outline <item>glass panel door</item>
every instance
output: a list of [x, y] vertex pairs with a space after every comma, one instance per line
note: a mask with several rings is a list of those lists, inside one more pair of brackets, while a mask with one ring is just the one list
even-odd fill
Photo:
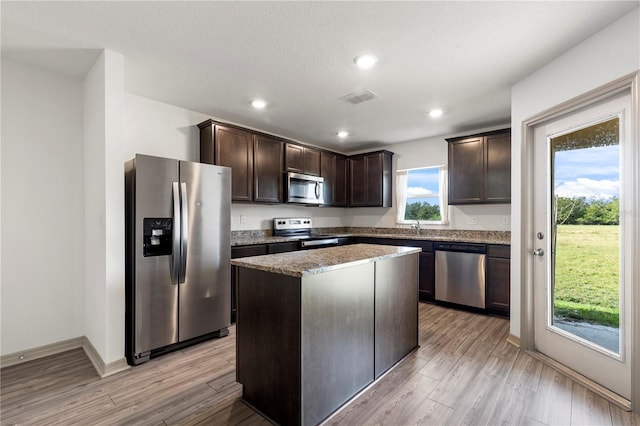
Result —
[[620, 353], [619, 330], [620, 308], [620, 251], [619, 228], [620, 176], [619, 164], [620, 142], [619, 134], [620, 118], [615, 117], [568, 133], [554, 136], [550, 139], [551, 177], [550, 188], [552, 211], [552, 259], [550, 297], [552, 310], [549, 320], [550, 324], [585, 341], [616, 354]]
[[629, 126], [630, 94], [620, 94], [535, 127], [534, 132], [534, 177], [532, 253], [534, 310], [534, 343], [537, 350], [628, 399], [631, 385], [630, 357], [631, 339], [627, 326], [630, 322], [629, 292], [632, 270], [625, 261], [625, 253], [633, 253], [637, 245], [631, 232], [624, 233], [631, 207], [625, 208], [625, 201], [632, 192], [633, 170], [626, 152], [632, 152]]

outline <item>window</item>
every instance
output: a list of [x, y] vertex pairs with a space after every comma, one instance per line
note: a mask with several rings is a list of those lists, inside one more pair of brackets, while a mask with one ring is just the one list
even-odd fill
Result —
[[414, 223], [418, 219], [421, 223], [444, 224], [448, 222], [446, 175], [446, 165], [397, 171], [396, 180], [397, 212], [397, 223]]

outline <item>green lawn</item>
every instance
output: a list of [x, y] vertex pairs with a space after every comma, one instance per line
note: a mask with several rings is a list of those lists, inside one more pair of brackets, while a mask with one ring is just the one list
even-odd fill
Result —
[[618, 326], [619, 322], [619, 226], [613, 225], [559, 225], [557, 235], [555, 295], [555, 315], [591, 321], [603, 325]]

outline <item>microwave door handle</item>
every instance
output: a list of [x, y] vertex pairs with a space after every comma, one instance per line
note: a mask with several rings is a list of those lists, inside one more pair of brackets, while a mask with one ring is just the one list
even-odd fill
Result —
[[178, 182], [172, 182], [172, 189], [173, 211], [172, 249], [171, 264], [170, 272], [172, 284], [179, 284], [180, 257], [180, 234], [181, 230], [180, 209], [180, 198]]
[[318, 182], [316, 182], [315, 185], [315, 193], [316, 199], [319, 199], [320, 195], [320, 186]]
[[179, 276], [179, 283], [185, 283], [186, 275], [187, 257], [188, 253], [187, 251], [188, 247], [189, 223], [188, 204], [186, 183], [180, 183], [181, 195], [181, 233], [181, 237], [180, 242], [181, 246], [180, 253], [181, 262]]

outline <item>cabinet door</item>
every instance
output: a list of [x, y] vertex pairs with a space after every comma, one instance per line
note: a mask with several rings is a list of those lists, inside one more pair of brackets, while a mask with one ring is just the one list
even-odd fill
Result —
[[305, 147], [303, 155], [303, 173], [316, 176], [320, 176], [321, 160], [321, 154], [318, 150], [310, 148]]
[[232, 168], [232, 200], [237, 201], [252, 201], [253, 165], [253, 142], [252, 133], [231, 127], [220, 126], [216, 126], [215, 129], [216, 138], [215, 143], [215, 164]]
[[329, 206], [334, 205], [335, 177], [336, 167], [336, 156], [329, 153], [321, 152], [321, 169], [320, 176], [324, 178], [324, 204]]
[[276, 139], [261, 135], [254, 135], [254, 201], [258, 202], [279, 203], [283, 202], [283, 142]]
[[335, 156], [335, 168], [333, 196], [333, 206], [347, 206], [348, 182], [348, 163], [346, 158], [341, 156]]
[[509, 316], [510, 300], [510, 260], [503, 258], [487, 257], [487, 264], [486, 287], [486, 308], [489, 309], [499, 311]]
[[360, 156], [360, 157], [349, 158], [350, 178], [350, 190], [349, 205], [353, 207], [366, 206], [366, 172], [365, 157]]
[[484, 151], [483, 149], [484, 141], [482, 137], [477, 137], [449, 143], [449, 204], [470, 204], [482, 202], [484, 179]]
[[486, 202], [495, 203], [510, 203], [511, 197], [511, 140], [510, 133], [504, 133], [485, 137], [485, 161], [486, 165], [485, 178], [485, 198]]
[[287, 143], [285, 156], [286, 170], [292, 172], [303, 173], [304, 169], [303, 159], [304, 151], [304, 147], [297, 145]]
[[435, 257], [433, 252], [421, 252], [419, 260], [419, 296], [420, 300], [432, 301], [435, 297]]
[[383, 202], [383, 184], [382, 180], [383, 164], [383, 158], [382, 153], [373, 154], [365, 156], [365, 162], [366, 178], [365, 182], [366, 200], [366, 206], [382, 206]]

